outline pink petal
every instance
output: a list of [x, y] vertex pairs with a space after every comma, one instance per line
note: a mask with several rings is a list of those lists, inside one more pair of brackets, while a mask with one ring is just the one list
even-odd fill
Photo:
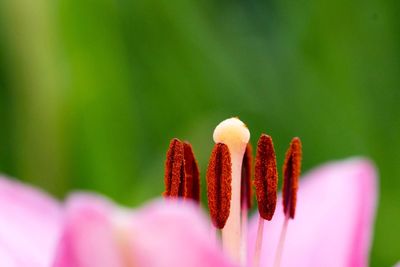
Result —
[[232, 266], [220, 249], [210, 237], [209, 227], [200, 211], [198, 206], [186, 203], [159, 201], [144, 207], [135, 213], [114, 206], [109, 202], [98, 197], [82, 196], [75, 196], [67, 204], [68, 208], [65, 229], [62, 241], [60, 245], [54, 267], [63, 267], [72, 266], [76, 267], [137, 266], [156, 267], [169, 266]]
[[63, 234], [58, 249], [57, 255], [53, 267], [110, 267], [108, 266], [118, 267], [123, 266], [121, 261], [119, 249], [117, 244], [114, 239], [113, 227], [112, 222], [112, 217], [114, 208], [111, 203], [99, 197], [88, 195], [74, 195], [67, 202], [67, 210], [65, 216], [65, 222]]
[[180, 266], [202, 267], [209, 266], [217, 266], [221, 267], [233, 265], [223, 253], [221, 249], [212, 237], [211, 230], [215, 228], [208, 222], [200, 211], [200, 207], [192, 203], [172, 201], [159, 201], [145, 207], [142, 211], [137, 214], [133, 222], [132, 243], [132, 252], [139, 266], [159, 267]]
[[[295, 219], [289, 222], [282, 262], [282, 266], [350, 266], [355, 267], [368, 265], [368, 256], [375, 212], [377, 188], [376, 182], [377, 178], [376, 172], [372, 163], [364, 159], [352, 159], [325, 165], [311, 172], [302, 179], [299, 188], [296, 215]], [[271, 223], [265, 222], [264, 241], [261, 259], [261, 266], [271, 266], [273, 262], [280, 232], [284, 217], [280, 200], [276, 213]], [[258, 218], [256, 215], [251, 226], [250, 241], [251, 251], [253, 251]]]
[[33, 267], [50, 266], [59, 236], [61, 221], [61, 210], [59, 204], [44, 193], [10, 179], [0, 178], [0, 266], [31, 266]]

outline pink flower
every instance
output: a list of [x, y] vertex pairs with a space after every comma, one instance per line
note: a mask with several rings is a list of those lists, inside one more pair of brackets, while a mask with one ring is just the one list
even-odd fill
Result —
[[[52, 261], [54, 267], [151, 266], [235, 266], [211, 236], [210, 225], [198, 206], [188, 202], [167, 201], [161, 200], [148, 204], [136, 211], [118, 207], [111, 202], [98, 196], [83, 194], [72, 195], [66, 203], [63, 228], [60, 233], [60, 208], [57, 203], [40, 192], [5, 179], [0, 179], [0, 266], [51, 266]], [[351, 159], [346, 161], [330, 163], [311, 172], [302, 179], [299, 191], [296, 219], [290, 222], [281, 266], [367, 266], [376, 199], [376, 173], [372, 164], [365, 159]], [[282, 208], [278, 206], [274, 219], [266, 225], [263, 250], [261, 256], [261, 266], [271, 266], [275, 252], [279, 230], [283, 220]], [[249, 260], [253, 254], [257, 214], [250, 224], [249, 239]]]
[[[284, 208], [280, 197], [276, 203], [277, 174], [275, 154], [271, 137], [262, 134], [257, 149], [255, 181], [257, 200], [262, 207], [247, 226], [247, 208], [250, 204], [251, 191], [250, 180], [251, 156], [249, 145], [250, 132], [242, 121], [234, 117], [220, 123], [214, 132], [215, 145], [207, 172], [208, 201], [210, 209], [211, 219], [207, 219], [200, 206], [189, 199], [199, 199], [199, 173], [191, 146], [176, 139], [171, 142], [167, 155], [165, 180], [166, 186], [165, 199], [152, 202], [137, 210], [120, 207], [103, 197], [84, 193], [71, 195], [62, 207], [55, 201], [38, 191], [4, 179], [0, 181], [0, 266], [11, 267], [127, 267], [137, 266], [156, 267], [183, 266], [199, 267], [216, 266], [221, 267], [256, 266], [260, 260], [262, 266], [347, 266], [358, 267], [367, 266], [376, 202], [376, 172], [372, 163], [365, 159], [357, 158], [327, 164], [305, 175], [298, 186], [302, 154], [300, 138], [293, 139], [286, 155], [283, 174]], [[217, 236], [215, 227], [221, 229], [221, 241]]]

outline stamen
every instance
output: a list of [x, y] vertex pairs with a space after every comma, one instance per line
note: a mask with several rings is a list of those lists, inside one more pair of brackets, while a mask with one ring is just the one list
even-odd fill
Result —
[[248, 143], [243, 157], [242, 165], [241, 186], [241, 202], [242, 210], [245, 209], [251, 209], [252, 203], [251, 177], [252, 173], [251, 174], [252, 162], [252, 147], [250, 143]]
[[247, 251], [246, 247], [247, 239], [248, 217], [248, 210], [250, 210], [252, 205], [252, 194], [251, 181], [252, 171], [251, 173], [253, 159], [252, 152], [252, 147], [250, 143], [248, 143], [244, 154], [242, 164], [241, 187], [241, 221], [242, 225], [241, 230], [241, 253], [242, 265], [244, 265], [244, 261], [247, 257]]
[[283, 173], [284, 177], [282, 193], [283, 193], [283, 201], [284, 213], [289, 215], [293, 219], [295, 215], [298, 185], [298, 181], [300, 174], [301, 169], [302, 149], [301, 142], [299, 138], [296, 137], [292, 139], [289, 149], [286, 154], [285, 160], [283, 168]]
[[276, 157], [272, 140], [270, 136], [262, 134], [259, 139], [257, 147], [256, 158], [254, 183], [256, 188], [256, 195], [258, 203], [258, 208], [260, 216], [258, 223], [258, 226], [253, 266], [258, 267], [259, 265], [261, 252], [262, 248], [264, 219], [267, 220], [271, 220], [275, 212], [277, 199], [277, 190], [278, 174], [276, 166]]
[[283, 201], [284, 211], [285, 217], [281, 232], [277, 249], [274, 263], [274, 267], [279, 267], [281, 263], [288, 225], [289, 219], [294, 219], [296, 206], [297, 194], [298, 186], [298, 182], [301, 170], [302, 148], [301, 142], [299, 138], [296, 137], [292, 139], [289, 149], [286, 154], [283, 169], [283, 173], [284, 177], [282, 193], [283, 193]]
[[164, 177], [166, 189], [164, 193], [164, 197], [182, 197], [186, 199], [192, 199], [197, 202], [199, 202], [200, 196], [200, 189], [199, 170], [191, 145], [187, 142], [183, 142], [175, 138], [171, 140], [167, 153], [165, 167], [165, 177]]
[[277, 189], [278, 175], [276, 165], [276, 157], [272, 140], [270, 136], [262, 134], [258, 142], [257, 148], [255, 168], [255, 177], [254, 182], [256, 190], [256, 194], [260, 216], [266, 220], [271, 220], [275, 211], [277, 199]]
[[256, 241], [255, 250], [253, 261], [253, 265], [254, 267], [258, 267], [260, 262], [260, 258], [261, 254], [263, 237], [264, 220], [260, 215], [259, 219], [258, 224]]
[[284, 220], [279, 239], [278, 248], [277, 246], [276, 254], [273, 267], [280, 267], [283, 253], [284, 245], [285, 242], [288, 225], [289, 220], [289, 216], [287, 215], [286, 215]]
[[241, 209], [241, 180], [243, 156], [250, 138], [250, 133], [244, 123], [237, 118], [230, 118], [220, 123], [214, 131], [213, 138], [216, 143], [223, 143], [228, 146], [231, 158], [232, 166], [231, 192], [230, 199], [230, 206], [229, 215], [225, 225], [222, 231], [222, 240], [224, 249], [236, 262], [240, 263], [242, 253], [240, 253], [241, 247], [241, 219], [240, 215]]
[[218, 142], [214, 147], [210, 159], [206, 175], [207, 183], [207, 193], [211, 219], [215, 227], [222, 229], [225, 225], [230, 213], [231, 189], [232, 174], [231, 165], [232, 165], [229, 150], [227, 145]]
[[182, 142], [178, 139], [175, 138], [171, 140], [167, 153], [165, 167], [165, 174], [164, 178], [166, 191], [165, 189], [164, 196], [167, 197], [176, 197], [183, 196], [184, 189], [183, 185], [185, 179], [184, 160], [184, 146]]
[[198, 165], [193, 152], [191, 144], [187, 142], [183, 142], [184, 148], [184, 155], [185, 177], [185, 188], [184, 197], [186, 198], [190, 198], [199, 203], [200, 203], [200, 185], [199, 170]]

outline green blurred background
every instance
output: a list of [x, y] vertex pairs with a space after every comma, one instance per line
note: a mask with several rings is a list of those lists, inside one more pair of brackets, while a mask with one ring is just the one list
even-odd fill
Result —
[[253, 145], [262, 131], [273, 135], [280, 165], [291, 137], [296, 135], [302, 138], [304, 146], [304, 171], [329, 160], [364, 154], [374, 160], [380, 170], [380, 201], [371, 260], [372, 266], [390, 266], [400, 258], [400, 135], [400, 5], [398, 0], [330, 1], [252, 0], [213, 1], [155, 0], [142, 1], [116, 0], [1, 0], [0, 9], [0, 171], [37, 185], [62, 198], [71, 189], [96, 190], [125, 204], [136, 205], [159, 195], [163, 190], [163, 167], [165, 154], [170, 138], [178, 137], [192, 141], [203, 175], [213, 143], [211, 138], [213, 129], [220, 120], [237, 114], [251, 128]]

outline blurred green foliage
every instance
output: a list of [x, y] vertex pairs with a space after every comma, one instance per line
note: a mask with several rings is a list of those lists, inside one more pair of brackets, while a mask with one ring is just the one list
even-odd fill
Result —
[[372, 266], [390, 266], [398, 259], [400, 249], [398, 225], [400, 218], [400, 87], [400, 4], [394, 0], [370, 0], [360, 1], [330, 0], [326, 1], [254, 0], [249, 1], [117, 0], [35, 0], [0, 1], [0, 171], [37, 185], [61, 197], [73, 189], [96, 190], [126, 204], [135, 205], [159, 195], [163, 190], [163, 168], [165, 152], [171, 137], [191, 140], [204, 174], [212, 144], [212, 130], [220, 120], [237, 114], [251, 128], [253, 145], [262, 131], [274, 136], [279, 163], [283, 161], [284, 152], [292, 136], [301, 136], [304, 146], [304, 170], [326, 161], [356, 155], [363, 155], [375, 160], [380, 172], [380, 199], [372, 257]]

